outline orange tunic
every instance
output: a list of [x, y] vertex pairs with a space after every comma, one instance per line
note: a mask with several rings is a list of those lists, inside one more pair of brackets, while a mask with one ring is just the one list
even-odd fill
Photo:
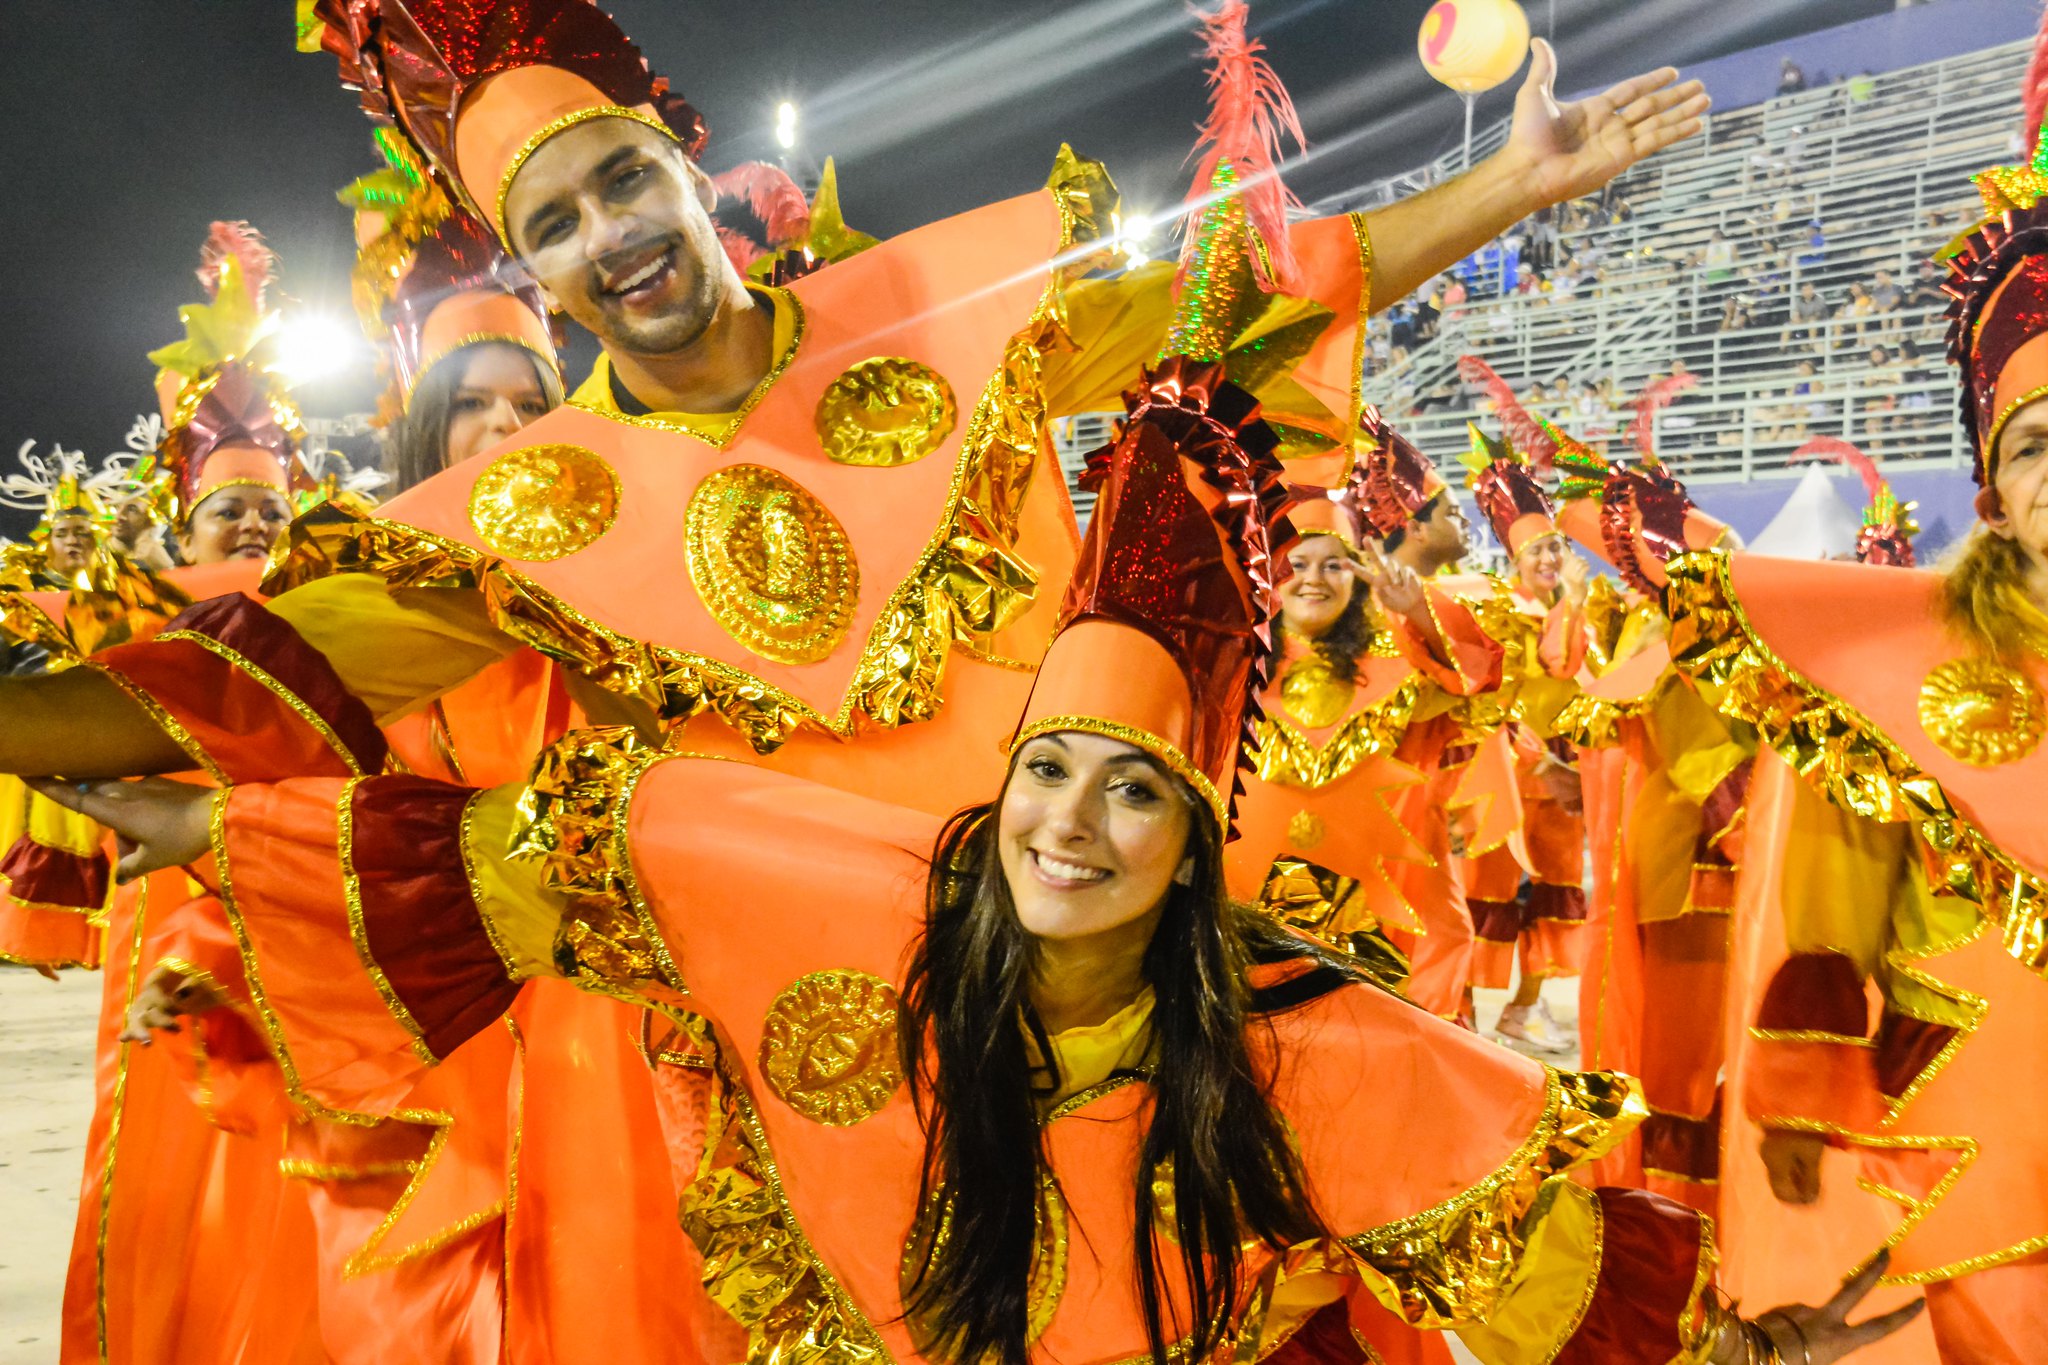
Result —
[[[1862, 1212], [1831, 1224], [1862, 1233], [1861, 1254], [1892, 1246], [1891, 1280], [1930, 1285], [1931, 1316], [1946, 1359], [2023, 1359], [1979, 1336], [1984, 1320], [1961, 1305], [2009, 1279], [2020, 1289], [2006, 1309], [2030, 1321], [2048, 1309], [2048, 1279], [2024, 1266], [2048, 1237], [2048, 1168], [2039, 1141], [2048, 1087], [2035, 1083], [2037, 1044], [2048, 1021], [2040, 925], [2048, 836], [2036, 799], [2048, 760], [2027, 738], [2047, 668], [1989, 660], [1941, 624], [1933, 573], [1731, 555], [1679, 560], [1671, 589], [1674, 655], [1682, 668], [1719, 685], [1722, 709], [1748, 722], [1788, 765], [1753, 802], [1743, 900], [1741, 1004], [1729, 1058], [1749, 1120], [1825, 1134], [1834, 1149], [1822, 1188]], [[1797, 1244], [1798, 1214], [1759, 1194], [1759, 1173], [1740, 1204], [1728, 1190], [1728, 1211], [1755, 1252]], [[1731, 1158], [1755, 1136], [1731, 1137]]]
[[[1231, 890], [1339, 943], [1350, 933], [1380, 927], [1410, 955], [1409, 997], [1433, 1013], [1455, 1019], [1463, 1012], [1472, 936], [1451, 853], [1451, 808], [1459, 774], [1445, 768], [1444, 755], [1464, 734], [1455, 712], [1459, 698], [1488, 691], [1499, 683], [1500, 652], [1455, 599], [1433, 591], [1432, 605], [1451, 658], [1440, 662], [1400, 624], [1382, 633], [1381, 644], [1358, 660], [1353, 681], [1341, 684], [1312, 650], [1291, 638], [1263, 696], [1256, 765], [1237, 804], [1239, 838], [1225, 849]], [[1299, 883], [1334, 876], [1349, 880], [1336, 905], [1318, 895], [1319, 909], [1306, 913]]]
[[[479, 849], [503, 847], [521, 789], [476, 794], [387, 777], [354, 790], [355, 859], [397, 893], [363, 905], [371, 956], [392, 991], [430, 1036], [449, 1039], [504, 1000], [509, 976], [569, 967], [586, 989], [627, 990], [668, 1009], [681, 991], [713, 1021], [726, 1088], [704, 1166], [682, 1200], [682, 1222], [705, 1251], [707, 1286], [748, 1332], [753, 1360], [795, 1348], [799, 1334], [852, 1341], [906, 1363], [920, 1358], [901, 1315], [900, 1256], [915, 1224], [920, 1131], [896, 1069], [892, 1002], [910, 937], [917, 932], [934, 818], [754, 767], [704, 759], [614, 762], [584, 738], [549, 785], [578, 810], [600, 790], [611, 793], [595, 833], [628, 861], [633, 899], [588, 883], [565, 903], [502, 863], [474, 884], [428, 842], [385, 837], [401, 828], [463, 829]], [[1559, 1345], [1587, 1359], [1697, 1360], [1711, 1253], [1696, 1215], [1640, 1193], [1590, 1190], [1551, 1178], [1607, 1147], [1634, 1118], [1626, 1083], [1557, 1076], [1368, 986], [1343, 985], [1275, 1013], [1254, 1050], [1303, 1153], [1316, 1206], [1338, 1239], [1255, 1256], [1247, 1292], [1272, 1306], [1258, 1340], [1273, 1348], [1335, 1301], [1355, 1340], [1384, 1360], [1442, 1359], [1426, 1348], [1428, 1330], [1454, 1327], [1483, 1360], [1506, 1364]], [[309, 812], [333, 808], [339, 785], [313, 780], [237, 790], [226, 804], [223, 842], [252, 977], [262, 976], [278, 1042], [309, 1084], [338, 1101], [372, 1104], [419, 1065], [403, 1027], [370, 978], [334, 979], [316, 945], [348, 931], [333, 900], [334, 848], [306, 837]], [[1082, 1362], [1126, 1359], [1144, 1347], [1128, 1256], [1133, 1168], [1150, 1104], [1143, 1083], [1086, 1090], [1051, 1114], [1045, 1136], [1056, 1193], [1047, 1233], [1061, 1249], [1035, 1284], [1042, 1317], [1033, 1358]], [[835, 914], [820, 918], [811, 909], [820, 876], [834, 886]]]

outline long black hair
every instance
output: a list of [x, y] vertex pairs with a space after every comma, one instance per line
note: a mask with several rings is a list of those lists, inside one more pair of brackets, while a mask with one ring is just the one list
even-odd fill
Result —
[[[480, 341], [458, 348], [440, 359], [416, 382], [403, 412], [385, 428], [383, 441], [387, 468], [394, 476], [392, 493], [402, 492], [441, 472], [447, 465], [447, 437], [454, 399], [468, 370], [468, 362], [480, 346], [510, 342]], [[563, 383], [552, 367], [526, 352], [550, 411], [563, 403]]]
[[[1053, 1058], [1029, 1001], [1036, 943], [1018, 919], [998, 857], [996, 807], [982, 804], [954, 815], [938, 837], [927, 894], [926, 925], [907, 972], [900, 1017], [904, 1068], [925, 1131], [919, 1207], [926, 1213], [906, 1275], [908, 1318], [922, 1348], [948, 1361], [1024, 1365], [1029, 1341], [1029, 1285], [1046, 1163], [1028, 1034], [1047, 1065]], [[1298, 977], [1283, 1001], [1262, 999], [1248, 978], [1253, 963], [1314, 954], [1256, 912], [1233, 903], [1224, 890], [1220, 831], [1198, 802], [1189, 847], [1193, 875], [1172, 886], [1141, 970], [1155, 997], [1150, 1021], [1153, 1110], [1135, 1181], [1136, 1277], [1153, 1361], [1167, 1365], [1169, 1333], [1192, 1337], [1190, 1358], [1201, 1358], [1221, 1341], [1239, 1309], [1244, 1238], [1278, 1249], [1325, 1234], [1282, 1120], [1272, 1107], [1245, 1035], [1261, 1011], [1304, 999]], [[1169, 1305], [1162, 1283], [1155, 1176], [1171, 1171], [1171, 1223], [1191, 1302]], [[1345, 977], [1328, 961], [1313, 971], [1326, 991]]]

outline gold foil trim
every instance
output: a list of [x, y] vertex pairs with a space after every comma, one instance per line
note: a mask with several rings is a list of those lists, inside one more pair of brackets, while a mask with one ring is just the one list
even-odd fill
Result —
[[621, 500], [617, 473], [596, 452], [573, 444], [543, 444], [516, 449], [496, 458], [476, 477], [468, 502], [469, 521], [481, 540], [494, 551], [516, 561], [543, 562], [558, 560], [588, 547], [608, 531], [616, 519]]
[[[1027, 1344], [1039, 1340], [1055, 1315], [1066, 1287], [1069, 1256], [1069, 1215], [1057, 1182], [1049, 1173], [1041, 1176], [1036, 1213], [1036, 1240], [1027, 1280]], [[941, 1189], [921, 1214], [904, 1251], [898, 1276], [906, 1302], [919, 1273], [950, 1239], [952, 1228], [952, 1205], [946, 1190]]]
[[1228, 825], [1227, 807], [1216, 786], [1173, 744], [1147, 730], [1098, 717], [1079, 715], [1058, 715], [1039, 719], [1020, 729], [1009, 747], [1013, 755], [1032, 739], [1047, 734], [1059, 732], [1079, 732], [1095, 734], [1137, 747], [1158, 760], [1172, 773], [1188, 784], [1223, 824]]
[[1619, 1144], [1648, 1114], [1636, 1081], [1616, 1073], [1547, 1073], [1544, 1111], [1526, 1141], [1488, 1177], [1431, 1209], [1342, 1239], [1342, 1244], [1384, 1277], [1395, 1298], [1386, 1304], [1413, 1326], [1441, 1329], [1486, 1318], [1508, 1290], [1526, 1247], [1527, 1216], [1552, 1178], [1598, 1159]]
[[790, 984], [774, 999], [765, 1018], [758, 1062], [768, 1087], [797, 1113], [827, 1126], [852, 1126], [883, 1110], [905, 1080], [898, 1053], [897, 994], [891, 983], [864, 972], [838, 969], [812, 972]]
[[778, 470], [742, 463], [717, 470], [701, 481], [691, 496], [685, 512], [686, 555], [690, 577], [705, 608], [731, 637], [754, 653], [783, 664], [814, 663], [831, 655], [845, 638], [859, 600], [859, 570], [850, 543], [838, 521], [812, 493]]
[[367, 935], [359, 876], [355, 867], [353, 840], [353, 800], [363, 777], [357, 775], [343, 786], [336, 807], [337, 831], [337, 850], [343, 881], [349, 933], [358, 958], [387, 1009], [409, 1036], [414, 1054], [427, 1066], [437, 1065], [439, 1061], [426, 1042], [422, 1028], [398, 994], [375, 957]]
[[1321, 746], [1282, 720], [1268, 713], [1256, 726], [1255, 769], [1260, 779], [1314, 791], [1345, 776], [1367, 758], [1394, 753], [1405, 737], [1423, 695], [1421, 678], [1412, 675], [1388, 696], [1351, 714]]
[[[1807, 783], [1847, 811], [1878, 822], [1911, 824], [1931, 864], [1930, 885], [1999, 926], [2007, 953], [2036, 974], [2048, 975], [2048, 888], [2008, 856], [1954, 805], [1938, 782], [1856, 709], [1787, 666], [1753, 628], [1732, 592], [1725, 553], [1703, 552], [1678, 557], [1667, 566], [1674, 664], [1690, 676], [1717, 685], [1721, 713], [1749, 723]], [[1967, 993], [1939, 984], [1936, 993], [1955, 1001]]]
[[892, 1359], [872, 1326], [823, 1263], [790, 1210], [766, 1135], [743, 1089], [732, 1083], [721, 1068], [713, 1072], [719, 1100], [709, 1115], [703, 1155], [696, 1178], [682, 1190], [680, 1223], [702, 1257], [702, 1280], [709, 1298], [748, 1331], [748, 1361], [804, 1362], [808, 1365], [886, 1365]]
[[1986, 657], [1965, 657], [1944, 661], [1923, 680], [1918, 701], [1918, 719], [1923, 730], [1946, 754], [1977, 767], [1993, 767], [2019, 760], [2036, 749], [2042, 737], [2044, 725], [2042, 698], [2023, 672]]
[[876, 357], [852, 365], [823, 390], [814, 409], [814, 427], [825, 454], [836, 463], [864, 467], [893, 467], [911, 464], [937, 451], [958, 425], [958, 408], [952, 389], [941, 374], [924, 364], [901, 357]]
[[1410, 973], [1409, 958], [1382, 933], [1377, 917], [1368, 909], [1359, 883], [1303, 858], [1277, 857], [1268, 870], [1257, 907], [1290, 928], [1310, 936], [1350, 958], [1376, 984], [1393, 994], [1405, 995]]
[[519, 250], [513, 245], [506, 218], [506, 205], [512, 183], [529, 158], [546, 142], [559, 133], [585, 122], [604, 117], [617, 117], [637, 122], [658, 132], [671, 141], [680, 144], [673, 130], [652, 114], [613, 103], [574, 110], [551, 121], [534, 132], [515, 152], [500, 179], [494, 201], [494, 225], [508, 250], [517, 256]]

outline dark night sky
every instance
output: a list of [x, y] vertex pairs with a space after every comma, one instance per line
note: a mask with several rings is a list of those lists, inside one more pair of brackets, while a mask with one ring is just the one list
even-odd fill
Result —
[[[373, 164], [366, 124], [334, 80], [331, 60], [291, 50], [291, 0], [7, 0], [0, 36], [0, 121], [8, 151], [0, 231], [6, 250], [6, 324], [0, 345], [0, 462], [28, 437], [100, 453], [116, 448], [133, 414], [151, 404], [146, 350], [177, 337], [176, 306], [198, 298], [192, 270], [209, 219], [249, 218], [279, 250], [288, 298], [346, 317], [351, 233], [333, 191]], [[1188, 14], [1179, 0], [866, 0], [833, 4], [762, 0], [613, 0], [612, 10], [652, 61], [708, 115], [713, 131], [709, 168], [769, 154], [773, 105], [790, 97], [804, 109], [804, 154], [837, 154], [848, 219], [883, 235], [1040, 184], [1061, 139], [1109, 163], [1133, 208], [1167, 206], [1182, 192], [1182, 164], [1204, 94]], [[1327, 151], [1289, 179], [1306, 200], [1408, 168], [1453, 145], [1460, 132], [1459, 104], [1420, 71], [1413, 36], [1430, 0], [1254, 0], [1253, 25], [1299, 104], [1312, 143]], [[1564, 89], [1589, 89], [1664, 60], [1681, 64], [1889, 9], [1892, 0], [1557, 0]], [[334, 414], [364, 405], [367, 375], [301, 393], [308, 412]], [[1524, 0], [1537, 32], [1545, 30], [1549, 0]], [[1481, 122], [1505, 109], [1506, 90], [1481, 103]]]

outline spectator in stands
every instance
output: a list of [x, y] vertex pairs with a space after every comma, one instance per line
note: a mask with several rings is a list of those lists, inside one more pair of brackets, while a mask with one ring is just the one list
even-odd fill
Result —
[[1698, 259], [1705, 283], [1712, 285], [1723, 283], [1732, 278], [1735, 261], [1735, 245], [1721, 228], [1714, 228]]
[[1789, 56], [1782, 59], [1780, 78], [1776, 94], [1780, 97], [1801, 92], [1808, 88], [1806, 73]]
[[1870, 326], [1876, 311], [1875, 303], [1868, 288], [1860, 282], [1849, 285], [1849, 299], [1835, 315], [1841, 324], [1836, 339], [1836, 350], [1846, 350], [1853, 346]]
[[1825, 236], [1821, 219], [1817, 216], [1810, 220], [1808, 227], [1807, 246], [1808, 250], [1797, 258], [1797, 265], [1803, 270], [1814, 270], [1825, 264]]
[[1870, 293], [1874, 304], [1878, 312], [1890, 312], [1899, 308], [1903, 298], [1903, 294], [1889, 268], [1881, 267], [1875, 270]]
[[1556, 207], [1545, 207], [1530, 218], [1528, 259], [1537, 273], [1547, 273], [1556, 266], [1560, 236], [1557, 225], [1558, 217]]
[[1903, 376], [1886, 347], [1878, 345], [1870, 348], [1866, 355], [1867, 374], [1863, 377], [1862, 385], [1868, 394], [1864, 401], [1866, 447], [1879, 446], [1892, 430], [1898, 405], [1897, 391]]
[[1803, 346], [1812, 346], [1818, 342], [1824, 330], [1823, 326], [1832, 311], [1832, 304], [1811, 279], [1804, 279], [1800, 284], [1790, 306], [1787, 326], [1781, 336], [1780, 350], [1788, 350], [1795, 341]]
[[[1846, 98], [1850, 106], [1860, 106], [1869, 102], [1875, 94], [1876, 84], [1873, 74], [1865, 69], [1847, 79]], [[1912, 0], [1902, 0], [1902, 7]]]
[[1919, 262], [1904, 300], [1904, 305], [1910, 312], [1945, 311], [1949, 298], [1942, 286], [1942, 275], [1933, 260], [1923, 258]]
[[1461, 277], [1453, 274], [1448, 277], [1441, 296], [1441, 308], [1445, 322], [1455, 322], [1461, 318], [1468, 298], [1467, 286]]
[[1716, 330], [1724, 333], [1746, 331], [1754, 325], [1751, 296], [1744, 294], [1730, 296], [1724, 303], [1721, 318]]

